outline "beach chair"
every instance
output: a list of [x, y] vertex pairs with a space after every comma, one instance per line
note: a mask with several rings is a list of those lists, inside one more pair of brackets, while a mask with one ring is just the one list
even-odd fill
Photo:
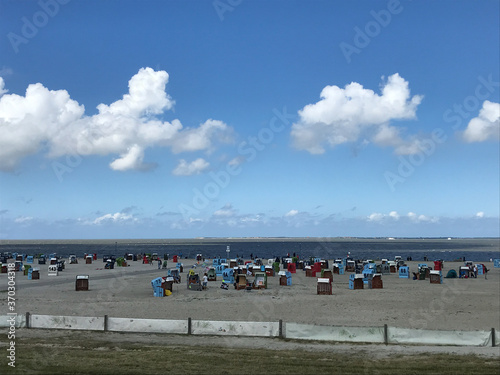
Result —
[[356, 262], [353, 260], [347, 260], [346, 263], [346, 272], [355, 272], [356, 266]]
[[367, 288], [368, 289], [372, 289], [372, 283], [373, 275], [375, 274], [375, 270], [373, 269], [367, 269], [363, 271], [363, 283]]
[[328, 278], [318, 278], [317, 281], [317, 294], [320, 295], [331, 295], [332, 293], [332, 283], [330, 279]]
[[435, 260], [434, 263], [434, 270], [436, 270], [437, 271], [442, 270], [443, 266], [443, 261], [441, 260]]
[[187, 288], [190, 290], [200, 291], [202, 290], [202, 286], [200, 278], [198, 274], [193, 274], [195, 275], [190, 275], [187, 279]]
[[[308, 277], [313, 277], [313, 271], [311, 267], [312, 266], [305, 266], [304, 270], [305, 272], [305, 276]], [[314, 277], [315, 275], [316, 271], [315, 273], [314, 271]]]
[[426, 275], [428, 271], [428, 268], [426, 267], [422, 267], [419, 270], [419, 272], [418, 276], [419, 276], [418, 280], [424, 280], [426, 279]]
[[222, 273], [225, 268], [225, 266], [223, 264], [219, 264], [215, 266], [216, 277], [217, 276], [221, 276], [222, 278]]
[[339, 275], [344, 275], [345, 273], [345, 268], [343, 264], [339, 264], [338, 267]]
[[224, 269], [222, 273], [222, 279], [224, 283], [230, 284], [234, 284], [234, 270], [232, 269], [226, 268], [228, 269]]
[[443, 280], [442, 279], [442, 272], [439, 270], [433, 270], [431, 271], [430, 272], [430, 283], [433, 284], [442, 284]]
[[178, 269], [169, 269], [166, 276], [171, 277], [174, 279], [174, 283], [180, 283], [181, 281], [181, 277]]
[[482, 264], [478, 264], [476, 265], [477, 269], [477, 274], [480, 275], [484, 275], [484, 270], [485, 266]]
[[467, 266], [461, 266], [459, 272], [459, 278], [469, 278], [470, 276], [470, 268]]
[[164, 296], [169, 294], [165, 292], [167, 291], [171, 292], [170, 293], [170, 295], [173, 291], [173, 285], [174, 281], [173, 277], [168, 277], [168, 276], [166, 277], [162, 277], [163, 281], [161, 285], [164, 291]]
[[282, 286], [291, 286], [292, 284], [292, 276], [290, 272], [286, 271], [280, 271], [279, 274], [279, 278], [280, 280], [279, 285]]
[[89, 275], [78, 275], [76, 276], [75, 291], [88, 291], [89, 289]]
[[[339, 265], [338, 263], [334, 263], [332, 266], [332, 270], [333, 274], [339, 274], [340, 270], [339, 272]], [[322, 272], [323, 274], [323, 271]]]
[[291, 273], [296, 273], [296, 264], [294, 263], [288, 263], [287, 266], [287, 270]]
[[19, 272], [21, 271], [23, 266], [23, 262], [21, 261], [16, 260], [15, 263], [14, 270], [15, 272]]
[[265, 271], [268, 277], [269, 276], [274, 276], [274, 270], [272, 266], [265, 266]]
[[388, 262], [389, 266], [390, 273], [396, 273], [397, 271], [397, 263], [392, 261], [390, 261]]
[[[327, 278], [331, 280], [332, 282], [333, 280], [333, 274], [331, 270], [328, 270], [324, 269], [323, 271], [322, 269], [321, 276], [323, 278]], [[338, 271], [338, 267], [336, 267], [337, 269]]]
[[372, 279], [371, 281], [371, 285], [372, 289], [381, 289], [383, 288], [382, 275], [380, 274], [374, 274]]
[[247, 279], [245, 274], [239, 274], [236, 276], [235, 289], [238, 289], [236, 290], [246, 289], [247, 283]]
[[404, 266], [399, 268], [399, 278], [405, 278], [409, 279], [410, 277], [409, 267], [408, 266]]
[[255, 276], [256, 273], [261, 271], [261, 266], [259, 265], [254, 264], [251, 268], [252, 274], [252, 276]]
[[363, 289], [363, 275], [361, 274], [351, 274], [349, 280], [349, 289], [355, 290], [356, 289]]
[[267, 276], [265, 272], [256, 272], [255, 277], [253, 284], [253, 288], [256, 289], [267, 289]]
[[28, 276], [28, 278], [29, 280], [31, 275], [31, 280], [35, 280], [40, 279], [40, 269], [38, 268], [30, 268], [30, 272]]
[[208, 281], [217, 281], [217, 277], [216, 273], [215, 268], [211, 267], [207, 272]]
[[387, 263], [383, 264], [382, 263], [381, 269], [381, 273], [384, 275], [390, 274], [391, 273], [390, 269], [390, 265]]

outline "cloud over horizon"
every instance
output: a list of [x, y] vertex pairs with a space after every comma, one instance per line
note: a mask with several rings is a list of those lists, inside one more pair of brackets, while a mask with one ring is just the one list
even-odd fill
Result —
[[0, 171], [13, 171], [26, 156], [47, 150], [46, 157], [55, 158], [67, 155], [118, 155], [109, 165], [111, 169], [119, 171], [152, 169], [155, 163], [144, 163], [144, 151], [150, 147], [169, 147], [173, 153], [200, 151], [212, 152], [216, 142], [229, 142], [232, 137], [232, 129], [221, 121], [210, 119], [194, 128], [184, 128], [179, 119], [175, 119], [170, 122], [158, 120], [158, 116], [173, 108], [174, 102], [165, 90], [170, 75], [165, 71], [156, 71], [150, 68], [142, 68], [129, 81], [129, 91], [122, 98], [108, 105], [102, 104], [97, 105], [98, 113], [92, 116], [85, 116], [85, 107], [69, 97], [67, 90], [50, 90], [39, 83], [29, 85], [24, 96], [7, 93], [3, 79], [0, 76], [0, 130], [2, 134], [0, 141]]
[[209, 163], [201, 157], [189, 163], [182, 158], [177, 166], [171, 173], [178, 176], [188, 176], [202, 173], [204, 171], [209, 167]]
[[319, 102], [307, 105], [298, 112], [300, 118], [298, 122], [293, 124], [291, 133], [293, 145], [296, 149], [308, 151], [312, 154], [321, 154], [325, 152], [325, 146], [334, 147], [341, 144], [365, 139], [378, 145], [393, 147], [397, 154], [412, 154], [419, 151], [419, 143], [417, 139], [404, 140], [400, 135], [400, 129], [390, 125], [390, 120], [407, 120], [416, 118], [416, 110], [423, 97], [419, 95], [410, 96], [409, 84], [397, 72], [382, 83], [380, 95], [356, 82], [351, 83], [342, 88], [335, 86], [326, 86], [321, 92]]
[[467, 142], [481, 142], [489, 140], [500, 140], [500, 103], [496, 103], [485, 100], [478, 116], [470, 120], [463, 134], [463, 139]]

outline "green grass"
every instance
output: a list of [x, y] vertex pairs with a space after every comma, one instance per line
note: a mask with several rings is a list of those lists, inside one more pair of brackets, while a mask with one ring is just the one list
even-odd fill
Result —
[[[418, 374], [499, 374], [500, 358], [486, 358], [470, 355], [465, 356], [446, 354], [395, 355], [388, 358], [374, 358], [353, 347], [355, 351], [352, 355], [327, 352], [316, 352], [297, 350], [247, 349], [241, 348], [205, 347], [201, 337], [199, 346], [157, 346], [134, 343], [120, 343], [97, 340], [73, 340], [69, 338], [61, 338], [55, 343], [48, 344], [39, 338], [35, 339], [19, 338], [16, 342], [16, 369], [6, 366], [7, 359], [4, 355], [0, 367], [0, 374], [143, 374], [205, 374], [289, 374]], [[4, 344], [1, 351], [6, 352]]]

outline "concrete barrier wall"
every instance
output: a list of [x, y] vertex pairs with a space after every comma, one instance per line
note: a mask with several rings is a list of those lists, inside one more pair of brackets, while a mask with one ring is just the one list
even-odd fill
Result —
[[86, 330], [97, 330], [104, 331], [104, 317], [87, 317], [65, 316], [37, 315], [31, 315], [30, 320], [30, 328], [55, 329], [63, 329]]
[[[25, 315], [18, 315], [16, 316], [15, 317], [15, 322], [14, 326], [17, 328], [25, 328], [26, 326], [26, 319]], [[11, 323], [11, 319], [14, 317], [11, 315], [1, 315], [0, 318], [0, 327], [10, 327]]]
[[[393, 327], [387, 327], [387, 332], [381, 327], [352, 327], [328, 326], [293, 323], [283, 323], [283, 337], [288, 339], [317, 340], [339, 342], [347, 342], [384, 343], [386, 336], [388, 344], [446, 345], [469, 346], [491, 346], [495, 339], [495, 346], [500, 346], [500, 330], [495, 329], [495, 338], [492, 334], [492, 330], [484, 331], [451, 331], [412, 329]], [[191, 320], [191, 335], [213, 335], [267, 337], [280, 337], [280, 322], [211, 321], [203, 320]], [[67, 329], [105, 331], [105, 319], [101, 317], [84, 317], [40, 315], [30, 315], [28, 323], [25, 315], [16, 315], [15, 320], [15, 328], [22, 328], [27, 327], [45, 329]], [[121, 332], [138, 332], [176, 334], [189, 334], [189, 320], [138, 319], [126, 318], [116, 318], [108, 317], [106, 327], [108, 331]], [[0, 315], [0, 328], [11, 327], [12, 321], [10, 315]]]
[[415, 329], [411, 329], [388, 327], [388, 343], [393, 344], [408, 344], [441, 345], [477, 346], [484, 346], [491, 345], [491, 331], [444, 331]]
[[216, 321], [194, 320], [193, 319], [191, 331], [193, 335], [226, 335], [249, 336], [272, 337], [277, 337], [279, 334], [279, 322], [253, 322], [231, 321]]
[[149, 319], [114, 318], [108, 318], [108, 323], [107, 327], [108, 331], [127, 332], [169, 333], [174, 334], [188, 334], [188, 320], [171, 320]]
[[346, 327], [326, 326], [290, 323], [285, 323], [284, 337], [290, 339], [319, 340], [329, 341], [348, 342], [384, 343], [384, 327]]

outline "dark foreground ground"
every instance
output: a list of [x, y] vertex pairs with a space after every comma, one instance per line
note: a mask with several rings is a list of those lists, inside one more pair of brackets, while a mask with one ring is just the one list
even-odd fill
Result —
[[[500, 348], [481, 347], [357, 345], [253, 338], [171, 335], [130, 334], [78, 331], [21, 329], [16, 332], [16, 368], [9, 367], [6, 355], [1, 355], [0, 374], [220, 374], [389, 374], [500, 374]], [[8, 354], [6, 338], [1, 341], [1, 351]]]

